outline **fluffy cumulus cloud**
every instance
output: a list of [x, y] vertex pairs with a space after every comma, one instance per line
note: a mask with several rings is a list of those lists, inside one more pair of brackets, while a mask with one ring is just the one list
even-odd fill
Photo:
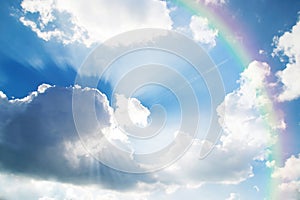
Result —
[[[124, 189], [132, 187], [140, 180], [151, 178], [147, 176], [130, 175], [116, 171], [100, 163], [92, 157], [86, 149], [89, 145], [93, 147], [98, 144], [96, 152], [105, 151], [106, 147], [97, 142], [101, 141], [103, 136], [99, 130], [113, 129], [115, 125], [113, 121], [112, 110], [105, 95], [95, 89], [75, 87], [63, 88], [43, 84], [34, 92], [22, 99], [10, 100], [1, 92], [0, 116], [1, 120], [0, 125], [0, 167], [1, 171], [34, 176], [44, 179], [57, 179], [64, 182], [71, 182], [76, 184], [91, 183], [98, 183], [104, 187]], [[76, 113], [82, 117], [80, 123], [84, 124], [86, 132], [80, 134], [81, 140], [80, 140], [73, 120], [72, 109], [72, 93], [77, 92], [80, 99], [80, 108]], [[113, 131], [106, 131], [110, 136], [109, 140], [126, 146], [127, 139], [121, 134], [112, 135]], [[94, 115], [88, 110], [89, 99], [95, 99], [95, 106], [98, 121], [97, 125], [93, 124]], [[118, 162], [111, 151], [109, 155], [103, 154], [112, 162]], [[124, 157], [122, 165], [126, 165], [126, 161], [134, 163], [131, 157]], [[85, 141], [85, 147], [80, 141]], [[86, 142], [85, 138], [92, 138]]]
[[30, 27], [37, 35], [39, 37], [47, 41], [51, 39], [55, 39], [65, 44], [76, 42], [80, 42], [88, 46], [96, 42], [100, 42], [120, 33], [139, 28], [156, 28], [171, 29], [172, 25], [172, 21], [169, 15], [169, 11], [166, 5], [166, 2], [157, 0], [148, 0], [134, 1], [130, 0], [122, 1], [118, 0], [108, 1], [103, 0], [99, 1], [85, 1], [81, 0], [75, 2], [70, 0], [64, 1], [49, 0], [45, 1], [39, 0], [23, 0], [21, 4], [23, 14], [20, 18], [20, 22], [24, 25]]
[[277, 75], [283, 85], [282, 90], [278, 97], [278, 101], [289, 101], [298, 98], [300, 95], [300, 84], [298, 84], [298, 80], [300, 76], [300, 42], [299, 44], [300, 38], [300, 20], [296, 25], [292, 27], [291, 31], [285, 32], [282, 36], [273, 38], [276, 46], [274, 53], [281, 56], [288, 56], [288, 62], [283, 70], [277, 72]]
[[[128, 137], [118, 130], [118, 125], [115, 121], [114, 115], [122, 114], [122, 107], [130, 107], [132, 115], [140, 116], [139, 120], [133, 119], [134, 123], [138, 125], [145, 125], [150, 112], [135, 98], [128, 99], [121, 95], [116, 98], [118, 105], [115, 110], [110, 106], [106, 96], [96, 89], [84, 88], [77, 86], [65, 88], [43, 84], [34, 92], [22, 99], [8, 100], [4, 93], [0, 92], [0, 167], [4, 181], [12, 178], [11, 182], [18, 181], [20, 176], [35, 177], [45, 180], [57, 180], [56, 185], [71, 183], [78, 185], [83, 184], [87, 185], [96, 184], [103, 189], [125, 190], [136, 189], [140, 191], [148, 191], [163, 190], [167, 193], [172, 193], [181, 187], [190, 188], [198, 187], [206, 183], [235, 184], [245, 180], [253, 175], [251, 163], [255, 160], [264, 160], [267, 153], [267, 148], [276, 141], [275, 130], [285, 128], [283, 119], [279, 116], [276, 120], [271, 121], [272, 102], [264, 91], [271, 68], [265, 63], [253, 61], [241, 75], [239, 88], [226, 96], [225, 100], [220, 106], [225, 108], [225, 115], [220, 113], [224, 133], [220, 141], [206, 158], [202, 160], [197, 159], [201, 148], [205, 148], [209, 141], [195, 140], [192, 146], [180, 160], [160, 172], [149, 174], [131, 174], [119, 172], [104, 165], [97, 161], [90, 153], [94, 155], [98, 152], [104, 153], [106, 161], [118, 163], [123, 166], [134, 167], [141, 167], [132, 155], [121, 157], [113, 152], [108, 152], [107, 143], [102, 142], [102, 138], [106, 137], [111, 143], [121, 148], [132, 151]], [[76, 112], [81, 117], [85, 132], [78, 137], [78, 126], [75, 127], [73, 116], [72, 99], [75, 91], [81, 107]], [[91, 98], [95, 103], [96, 113], [89, 112], [89, 106]], [[97, 124], [93, 124], [94, 113], [98, 119]], [[50, 195], [37, 198], [57, 198]], [[279, 174], [283, 174], [286, 170], [279, 170]], [[67, 186], [74, 189], [78, 186]], [[180, 138], [181, 143], [186, 138]], [[99, 129], [103, 134], [99, 134]]]
[[256, 61], [253, 61], [244, 72], [241, 73], [240, 81], [240, 87], [231, 93], [227, 94], [224, 101], [220, 106], [225, 108], [225, 114], [220, 113], [224, 133], [220, 139], [220, 143], [216, 145], [212, 152], [203, 160], [198, 159], [201, 148], [206, 148], [208, 141], [202, 141], [196, 140], [190, 149], [179, 161], [163, 172], [167, 173], [160, 177], [174, 177], [178, 176], [179, 184], [187, 183], [191, 186], [200, 186], [205, 183], [237, 184], [253, 176], [252, 165], [255, 160], [267, 160], [268, 147], [272, 146], [277, 140], [277, 135], [276, 130], [285, 128], [285, 124], [281, 115], [276, 119], [271, 118], [274, 111], [273, 103], [269, 97], [264, 91], [268, 84], [267, 78], [270, 73], [270, 68], [268, 64]]
[[272, 175], [273, 178], [278, 179], [279, 179], [280, 183], [278, 187], [280, 193], [279, 194], [281, 198], [295, 200], [300, 198], [300, 155], [296, 156], [292, 155], [291, 157], [287, 159], [283, 167], [276, 167], [275, 165], [275, 169]]
[[208, 19], [206, 18], [194, 15], [194, 16], [191, 17], [191, 20], [189, 26], [193, 36], [194, 40], [203, 44], [213, 47], [216, 45], [216, 38], [218, 35], [218, 30], [210, 28], [209, 25]]
[[271, 118], [275, 110], [274, 105], [267, 92], [269, 85], [267, 78], [270, 74], [270, 66], [266, 63], [255, 61], [253, 61], [244, 72], [241, 73], [241, 77], [239, 81], [241, 85], [239, 89], [227, 95], [223, 105], [225, 108], [225, 114], [223, 124], [223, 128], [226, 134], [220, 139], [227, 148], [238, 148], [238, 146], [243, 146], [250, 147], [251, 150], [262, 150], [269, 145], [273, 144], [276, 139], [276, 134], [272, 134], [278, 129], [285, 129], [285, 123], [283, 117], [279, 115], [276, 119]]
[[[1, 198], [15, 199], [20, 195], [25, 196], [29, 199], [59, 199], [70, 198], [78, 195], [83, 198], [90, 198], [91, 194], [96, 200], [95, 191], [116, 191], [111, 193], [117, 199], [136, 198], [130, 194], [123, 196], [120, 190], [128, 192], [137, 190], [144, 194], [158, 189], [169, 193], [178, 187], [172, 180], [181, 178], [172, 173], [173, 178], [162, 178], [154, 174], [132, 174], [120, 172], [100, 163], [95, 157], [99, 151], [103, 153], [105, 161], [131, 167], [136, 167], [137, 162], [131, 155], [127, 157], [121, 156], [108, 147], [108, 143], [102, 142], [103, 136], [112, 144], [129, 151], [131, 150], [128, 138], [118, 128], [114, 115], [119, 112], [119, 107], [114, 110], [110, 107], [106, 96], [96, 89], [88, 88], [82, 88], [78, 85], [66, 88], [41, 84], [38, 89], [22, 99], [9, 100], [3, 92], [0, 93], [0, 167], [1, 185], [14, 185], [14, 187], [4, 187], [0, 189]], [[134, 98], [127, 99], [120, 95], [116, 105], [129, 107], [131, 115], [136, 115], [142, 118], [132, 120], [138, 125], [145, 123], [150, 111], [143, 106], [139, 100]], [[80, 126], [74, 123], [74, 93], [81, 107], [75, 110], [82, 120], [78, 122], [83, 124], [85, 132], [80, 132], [80, 138], [78, 133]], [[89, 112], [90, 100], [94, 101], [96, 113]], [[98, 123], [94, 124], [94, 113]], [[181, 184], [188, 184], [187, 180]]]

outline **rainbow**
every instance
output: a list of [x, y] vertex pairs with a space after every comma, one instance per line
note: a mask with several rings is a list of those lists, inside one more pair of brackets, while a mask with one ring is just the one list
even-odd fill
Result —
[[[234, 57], [240, 66], [242, 70], [245, 69], [254, 58], [250, 50], [245, 47], [241, 42], [235, 40], [233, 36], [235, 35], [234, 30], [238, 30], [243, 31], [243, 26], [244, 25], [230, 22], [230, 16], [226, 10], [222, 10], [222, 12], [218, 12], [218, 9], [205, 5], [203, 1], [189, 0], [171, 0], [174, 4], [188, 11], [191, 15], [195, 15], [204, 17], [208, 19], [211, 27], [219, 30], [218, 38], [226, 45], [228, 50]], [[275, 168], [270, 168], [268, 173], [269, 179], [268, 183], [266, 186], [267, 190], [266, 199], [271, 200], [281, 199], [278, 192], [278, 181], [270, 177], [274, 169]], [[271, 154], [269, 160], [275, 160], [276, 163], [282, 163], [282, 150], [281, 145], [279, 140], [276, 145], [273, 145], [270, 149], [272, 153]], [[276, 114], [273, 107], [267, 107], [261, 110], [262, 114], [267, 113], [270, 115], [269, 119], [265, 122], [267, 127], [271, 127], [268, 124], [275, 122], [277, 119]], [[251, 37], [243, 32], [243, 36], [247, 36], [247, 39], [251, 39]], [[266, 96], [270, 96], [266, 88], [264, 92]], [[279, 136], [279, 133], [275, 132], [274, 134]], [[224, 13], [221, 17], [220, 13]]]
[[235, 34], [234, 30], [241, 30], [243, 26], [240, 24], [233, 23], [229, 23], [226, 19], [230, 19], [229, 13], [221, 11], [226, 14], [224, 16], [220, 16], [218, 10], [214, 9], [214, 10], [205, 5], [201, 1], [189, 0], [172, 0], [175, 4], [185, 9], [193, 15], [196, 15], [208, 18], [211, 28], [217, 28], [219, 31], [218, 38], [225, 44], [232, 55], [235, 55], [235, 59], [240, 63], [241, 68], [245, 68], [253, 59], [253, 57], [249, 51], [244, 47], [242, 43], [236, 40], [233, 36], [237, 34]]

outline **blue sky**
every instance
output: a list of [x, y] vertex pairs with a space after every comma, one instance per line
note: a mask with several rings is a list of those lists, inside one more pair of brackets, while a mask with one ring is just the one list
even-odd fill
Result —
[[[227, 200], [246, 199], [300, 199], [300, 87], [298, 81], [300, 74], [300, 2], [296, 0], [284, 1], [259, 0], [251, 1], [225, 0], [188, 0], [184, 1], [132, 0], [92, 1], [24, 0], [10, 1], [0, 1], [0, 199], [129, 199], [222, 199]], [[214, 16], [221, 17], [232, 35], [228, 42], [221, 38], [225, 29], [215, 22]], [[184, 6], [184, 2], [191, 2], [211, 14], [195, 13]], [[238, 42], [250, 59], [247, 63], [240, 62], [239, 49], [235, 49], [234, 42]], [[202, 159], [198, 159], [203, 152], [208, 154]]]

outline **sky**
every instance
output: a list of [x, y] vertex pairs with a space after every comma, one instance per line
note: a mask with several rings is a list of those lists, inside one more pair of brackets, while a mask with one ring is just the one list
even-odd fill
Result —
[[300, 2], [296, 0], [283, 1], [277, 0], [257, 0], [249, 1], [227, 0], [101, 0], [82, 1], [33, 0], [0, 1], [0, 199], [6, 200], [19, 199], [56, 200], [64, 199], [139, 200], [165, 199], [246, 200], [259, 199], [264, 200], [284, 199], [295, 200], [300, 199], [300, 86], [298, 82], [300, 75]]

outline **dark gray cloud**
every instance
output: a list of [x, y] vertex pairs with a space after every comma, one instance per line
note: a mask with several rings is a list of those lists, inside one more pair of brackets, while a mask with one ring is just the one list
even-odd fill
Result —
[[[0, 118], [2, 122], [0, 124], [0, 167], [2, 171], [8, 171], [14, 173], [19, 173], [44, 179], [56, 179], [60, 181], [69, 182], [80, 184], [98, 183], [108, 188], [123, 189], [134, 187], [138, 180], [151, 181], [150, 176], [129, 174], [123, 173], [112, 169], [100, 163], [87, 154], [81, 144], [74, 124], [72, 112], [72, 91], [77, 90], [82, 98], [82, 108], [80, 112], [88, 127], [91, 113], [85, 112], [85, 99], [97, 97], [96, 106], [98, 119], [102, 127], [110, 126], [110, 114], [106, 97], [97, 90], [86, 89], [70, 87], [69, 88], [49, 87], [45, 91], [35, 92], [30, 95], [25, 99], [12, 101], [8, 101], [3, 95], [0, 99]], [[113, 157], [110, 159], [118, 159]]]

